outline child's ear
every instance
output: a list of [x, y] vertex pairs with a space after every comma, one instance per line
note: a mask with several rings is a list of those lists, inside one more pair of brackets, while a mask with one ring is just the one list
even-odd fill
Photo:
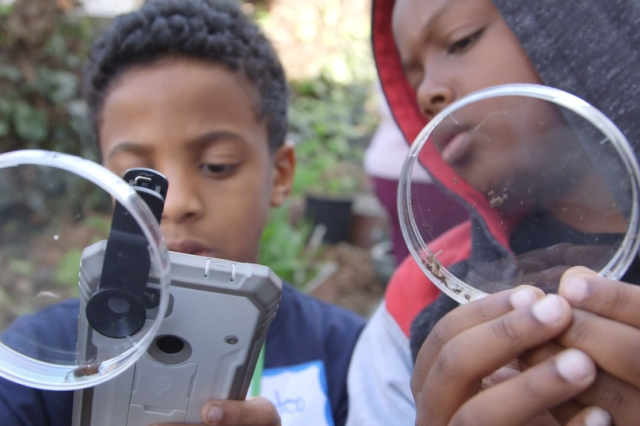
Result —
[[279, 207], [291, 193], [293, 183], [295, 168], [295, 153], [293, 143], [289, 142], [285, 142], [274, 154], [273, 165], [274, 169], [273, 180], [273, 185], [271, 199], [271, 207]]

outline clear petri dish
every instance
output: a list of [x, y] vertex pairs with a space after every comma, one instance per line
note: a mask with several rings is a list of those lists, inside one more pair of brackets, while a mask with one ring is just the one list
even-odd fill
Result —
[[[170, 262], [158, 221], [138, 192], [129, 184], [97, 163], [66, 154], [36, 150], [24, 150], [0, 154], [0, 376], [25, 386], [49, 390], [74, 390], [95, 386], [126, 370], [147, 350], [160, 326], [169, 302]], [[128, 224], [116, 230], [114, 218], [118, 216]]]
[[[634, 260], [638, 249], [638, 214], [639, 168], [634, 152], [622, 132], [601, 112], [580, 98], [560, 90], [540, 85], [512, 84], [483, 89], [454, 102], [428, 123], [413, 143], [401, 174], [398, 195], [398, 206], [403, 236], [413, 257], [427, 277], [446, 294], [460, 303], [466, 303], [495, 292], [525, 284], [537, 286], [549, 293], [557, 291], [561, 274], [572, 266], [585, 266], [606, 277], [620, 279]], [[434, 207], [420, 185], [413, 185], [412, 174], [415, 167], [426, 167], [439, 185], [469, 211], [470, 220], [435, 240], [430, 213]]]

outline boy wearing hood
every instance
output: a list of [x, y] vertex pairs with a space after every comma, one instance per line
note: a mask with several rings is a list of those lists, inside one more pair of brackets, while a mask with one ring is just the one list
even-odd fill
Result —
[[[640, 378], [634, 341], [640, 343], [640, 316], [632, 309], [640, 300], [638, 287], [598, 277], [586, 268], [572, 268], [561, 277], [559, 295], [544, 296], [540, 290], [528, 287], [501, 292], [454, 310], [457, 304], [441, 294], [422, 272], [412, 257], [406, 260], [391, 281], [385, 301], [365, 329], [356, 348], [349, 374], [350, 412], [348, 424], [414, 424], [475, 424], [508, 425], [551, 420], [535, 416], [546, 408], [558, 406], [551, 412], [561, 424], [607, 424], [612, 418], [617, 425], [637, 424], [640, 396]], [[393, 115], [408, 141], [413, 141], [426, 123], [453, 101], [483, 88], [510, 83], [534, 83], [559, 88], [583, 98], [609, 117], [633, 145], [640, 137], [635, 101], [640, 98], [640, 58], [638, 54], [640, 6], [631, 1], [544, 0], [533, 3], [520, 0], [375, 0], [372, 20], [373, 47], [380, 78]], [[467, 265], [480, 246], [504, 249], [489, 201], [481, 203], [457, 193], [461, 201], [472, 207], [472, 218], [428, 246], [446, 268]], [[453, 194], [452, 183], [444, 179], [458, 156], [443, 149], [439, 154], [421, 160], [435, 179]], [[620, 217], [598, 224], [597, 230], [585, 229], [585, 235], [622, 232]], [[521, 374], [500, 368], [516, 357], [527, 371]], [[640, 283], [637, 260], [622, 279], [626, 282]], [[484, 378], [491, 376], [491, 389], [478, 393]], [[464, 153], [482, 162], [482, 151]], [[505, 248], [521, 255], [510, 240]], [[484, 161], [483, 165], [494, 168], [501, 165]]]

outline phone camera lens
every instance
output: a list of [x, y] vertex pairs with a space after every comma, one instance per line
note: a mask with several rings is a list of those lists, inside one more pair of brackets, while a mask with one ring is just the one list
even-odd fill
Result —
[[109, 299], [107, 303], [110, 310], [117, 314], [125, 314], [129, 312], [130, 306], [129, 302], [125, 299], [121, 297], [114, 297]]
[[174, 354], [179, 352], [183, 350], [185, 346], [185, 342], [177, 336], [167, 335], [156, 338], [156, 343], [157, 347], [163, 352], [169, 354]]

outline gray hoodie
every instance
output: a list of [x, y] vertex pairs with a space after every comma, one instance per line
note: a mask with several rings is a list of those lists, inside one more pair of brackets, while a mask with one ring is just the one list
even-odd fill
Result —
[[640, 145], [639, 103], [640, 99], [640, 2], [636, 0], [492, 0], [502, 13], [505, 20], [517, 37], [545, 84], [574, 94], [586, 100], [606, 114], [623, 132], [636, 150]]

